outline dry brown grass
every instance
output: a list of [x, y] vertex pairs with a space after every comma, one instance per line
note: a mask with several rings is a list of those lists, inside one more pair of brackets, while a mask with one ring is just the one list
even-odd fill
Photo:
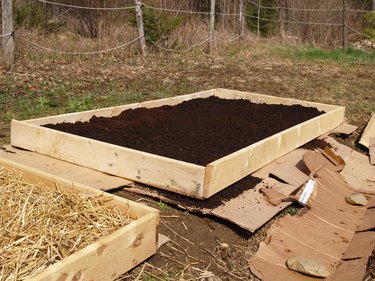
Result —
[[[38, 53], [40, 49], [24, 41], [22, 37], [50, 49], [68, 52], [92, 52], [117, 47], [138, 37], [137, 29], [131, 23], [134, 16], [132, 10], [107, 11], [92, 11], [48, 5], [47, 9], [42, 5], [45, 14], [39, 26], [31, 28], [23, 25], [15, 27], [18, 35], [16, 42], [18, 49], [28, 49]], [[333, 47], [341, 46], [342, 34], [342, 11], [342, 0], [323, 1], [277, 0], [271, 7], [280, 6], [287, 8], [268, 11], [276, 11], [273, 20], [285, 22], [269, 22], [274, 26], [266, 37], [275, 36], [279, 38], [279, 42], [288, 41], [310, 43]], [[170, 35], [161, 46], [179, 51], [208, 39], [209, 14], [190, 14], [167, 11], [152, 10], [157, 14], [162, 14], [172, 18], [178, 16], [183, 18], [181, 25]], [[217, 0], [216, 5], [215, 38], [216, 50], [230, 43], [238, 41], [237, 38], [240, 33], [239, 8], [239, 1]], [[176, 1], [147, 0], [143, 2], [148, 6], [174, 10], [209, 12], [209, 2], [193, 1]], [[101, 7], [105, 6], [112, 7], [134, 6], [133, 1], [124, 1], [114, 0], [103, 2], [92, 0], [79, 1], [82, 6]], [[363, 30], [363, 14], [359, 12], [347, 11], [346, 16], [346, 24], [360, 31]], [[366, 6], [355, 1], [347, 1], [346, 9], [366, 9]], [[138, 42], [121, 50], [122, 53], [130, 54], [138, 52]], [[354, 42], [362, 37], [347, 28], [347, 40]], [[252, 1], [244, 1], [244, 8], [245, 14], [257, 8]], [[337, 26], [332, 26], [288, 23], [288, 21], [295, 22], [329, 23], [340, 24]], [[50, 32], [47, 27], [52, 25], [60, 26], [57, 30]], [[311, 9], [327, 10], [332, 9], [338, 9], [338, 11], [327, 12], [321, 11], [311, 11]], [[253, 18], [245, 17], [245, 21], [257, 22]], [[252, 30], [246, 29], [247, 38]], [[202, 50], [206, 48], [208, 44], [203, 44]], [[72, 1], [65, 1], [68, 5]], [[16, 4], [22, 5], [21, 1]]]
[[24, 280], [41, 272], [47, 267], [89, 245], [101, 238], [112, 233], [130, 222], [128, 215], [119, 211], [114, 207], [109, 207], [107, 203], [110, 199], [99, 196], [94, 196], [83, 193], [73, 193], [60, 190], [49, 189], [43, 186], [30, 184], [22, 180], [22, 175], [0, 167], [0, 204], [1, 208], [0, 219], [0, 280]]

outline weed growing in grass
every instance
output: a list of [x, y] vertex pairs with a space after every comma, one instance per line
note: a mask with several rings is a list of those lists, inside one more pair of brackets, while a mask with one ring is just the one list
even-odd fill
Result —
[[286, 213], [292, 216], [294, 216], [298, 213], [299, 209], [296, 207], [292, 205], [290, 206], [286, 209]]
[[66, 106], [69, 110], [70, 111], [76, 112], [88, 110], [93, 109], [95, 108], [94, 103], [93, 97], [91, 95], [87, 95], [78, 99], [74, 97], [71, 98], [70, 97]]
[[42, 97], [39, 97], [39, 106], [42, 107], [49, 106], [53, 107], [57, 107], [58, 106], [57, 102], [48, 98], [44, 96], [40, 96]]
[[158, 209], [161, 211], [167, 210], [168, 209], [168, 205], [164, 202], [163, 201], [159, 201], [158, 205]]

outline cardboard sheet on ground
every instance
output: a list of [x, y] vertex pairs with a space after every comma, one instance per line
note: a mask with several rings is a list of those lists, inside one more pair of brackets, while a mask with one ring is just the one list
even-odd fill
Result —
[[[125, 187], [124, 190], [160, 199], [164, 201], [177, 205], [182, 208], [188, 210], [212, 215], [224, 219], [252, 232], [256, 230], [266, 223], [277, 214], [288, 206], [293, 202], [282, 202], [276, 206], [268, 202], [264, 195], [259, 190], [263, 188], [272, 188], [284, 195], [287, 196], [295, 192], [302, 183], [308, 180], [308, 176], [303, 176], [296, 166], [302, 161], [302, 156], [305, 152], [305, 149], [297, 149], [282, 157], [257, 171], [252, 175], [263, 179], [263, 181], [247, 190], [238, 196], [215, 207], [211, 208], [206, 207], [204, 201], [200, 201], [199, 204], [190, 205], [183, 201], [178, 199], [175, 195], [168, 196], [168, 192], [158, 190], [142, 185], [137, 184], [131, 187]], [[296, 186], [287, 183], [283, 183], [275, 179], [268, 177], [271, 171], [277, 171], [277, 177], [286, 182], [294, 176], [292, 175], [298, 175], [293, 182]], [[285, 165], [289, 169], [280, 168]]]
[[359, 227], [358, 226], [357, 231], [365, 231], [375, 229], [375, 210], [373, 207], [372, 209], [368, 209], [363, 219], [363, 221]]
[[[190, 211], [213, 215], [231, 222], [243, 228], [253, 232], [264, 224], [281, 211], [291, 204], [291, 202], [283, 202], [276, 206], [269, 203], [264, 197], [260, 191], [260, 189], [271, 186], [279, 186], [283, 185], [281, 189], [285, 192], [293, 192], [296, 188], [290, 185], [284, 184], [272, 179], [267, 179], [251, 189], [246, 191], [239, 196], [228, 201], [217, 207], [211, 208], [204, 207], [204, 202], [200, 202], [199, 207], [197, 204], [191, 205], [183, 203], [179, 200], [163, 195], [159, 194], [158, 190], [146, 186], [136, 185], [124, 188], [124, 191], [126, 191], [157, 198], [166, 202], [174, 204], [182, 208]], [[164, 195], [167, 192], [163, 192]]]
[[327, 281], [362, 281], [362, 280], [366, 273], [366, 269], [368, 261], [368, 257], [364, 258], [356, 259], [352, 260], [348, 260], [342, 261], [340, 265], [337, 268], [333, 275], [328, 278]]
[[353, 150], [346, 146], [339, 143], [332, 138], [328, 137], [324, 138], [324, 140], [333, 147], [335, 153], [343, 158], [345, 162], [345, 167], [340, 173], [351, 186], [355, 191], [371, 194], [375, 194], [375, 166], [370, 164], [368, 156], [362, 154], [358, 152]]
[[370, 137], [375, 137], [375, 114], [373, 114], [366, 126], [363, 132], [359, 142], [361, 144], [368, 148], [369, 148]]
[[106, 191], [130, 184], [132, 182], [126, 179], [117, 177], [97, 171], [60, 160], [37, 153], [19, 149], [9, 146], [4, 146], [5, 150], [0, 150], [0, 157], [38, 169], [63, 178], [99, 189]]
[[[275, 223], [268, 232], [265, 241], [261, 242], [258, 252], [249, 260], [251, 270], [260, 279], [266, 281], [282, 280], [299, 281], [308, 281], [316, 279], [289, 270], [286, 266], [287, 259], [294, 256], [303, 256], [317, 260], [330, 271], [330, 276], [324, 280], [336, 281], [347, 280], [358, 281], [363, 279], [368, 258], [371, 253], [375, 243], [375, 237], [373, 232], [356, 233], [357, 228], [366, 222], [365, 218], [373, 209], [367, 209], [361, 206], [354, 206], [346, 203], [345, 196], [353, 193], [353, 189], [342, 176], [326, 167], [317, 171], [314, 179], [316, 183], [316, 197], [310, 200], [311, 209], [305, 208], [297, 217], [285, 216]], [[312, 152], [307, 152], [311, 157], [303, 157], [309, 161], [305, 164], [311, 168], [316, 168], [316, 163], [324, 164], [322, 159]], [[350, 270], [355, 266], [354, 274]], [[343, 258], [350, 259], [343, 262]]]
[[348, 135], [352, 134], [353, 132], [357, 130], [358, 127], [357, 126], [346, 123], [344, 123], [342, 124], [333, 130], [331, 131], [334, 133], [338, 133]]
[[375, 245], [375, 232], [370, 232], [366, 231], [368, 232], [359, 232], [355, 233], [351, 242], [343, 257], [341, 258], [344, 260], [356, 259], [370, 256]]

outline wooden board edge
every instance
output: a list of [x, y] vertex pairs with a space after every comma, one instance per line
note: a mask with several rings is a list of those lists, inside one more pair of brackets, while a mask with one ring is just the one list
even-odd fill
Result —
[[[215, 168], [216, 166], [211, 163], [207, 165], [205, 171], [204, 183], [203, 192], [203, 198], [201, 199], [206, 199], [218, 192], [221, 190], [219, 190], [216, 192], [215, 193], [216, 188], [214, 185], [213, 187], [211, 181], [213, 178], [213, 173], [215, 172]], [[215, 189], [214, 190], [214, 191], [211, 190]]]
[[116, 106], [90, 110], [78, 112], [67, 113], [63, 114], [31, 119], [21, 121], [37, 125], [55, 124], [65, 122], [74, 123], [79, 121], [84, 122], [89, 120], [92, 116], [101, 117], [111, 117], [119, 115], [124, 110], [139, 108], [143, 107], [147, 108], [158, 107], [165, 105], [175, 105], [188, 100], [199, 98], [204, 98], [210, 96], [214, 94], [214, 89], [203, 91], [195, 93], [159, 99], [128, 104]]
[[141, 203], [135, 202], [122, 197], [117, 196], [94, 188], [89, 186], [74, 182], [70, 180], [51, 174], [47, 172], [24, 165], [17, 162], [0, 157], [0, 167], [3, 167], [9, 170], [13, 170], [21, 174], [24, 179], [29, 182], [35, 184], [43, 184], [51, 187], [56, 189], [56, 185], [70, 191], [74, 192], [79, 191], [86, 192], [93, 195], [101, 196], [105, 196], [113, 199], [117, 206], [121, 207], [122, 205], [129, 208], [129, 215], [133, 218], [139, 218], [144, 215], [151, 213], [158, 215], [159, 211], [153, 208], [148, 206]]
[[373, 165], [375, 165], [375, 135], [374, 137], [370, 137], [369, 140], [369, 151], [370, 163]]
[[89, 280], [106, 281], [112, 280], [134, 267], [157, 252], [158, 235], [157, 231], [158, 227], [158, 215], [150, 213], [109, 235], [100, 239], [96, 242], [52, 265], [47, 268], [39, 274], [27, 280], [30, 281], [46, 281], [77, 280]]
[[47, 155], [52, 157], [100, 171], [129, 179], [131, 180], [192, 197], [201, 198], [203, 195], [203, 187], [205, 167], [148, 153], [106, 143], [70, 134], [28, 123], [22, 121], [12, 120], [11, 127], [11, 144], [14, 146]]
[[373, 113], [372, 116], [366, 126], [359, 141], [360, 144], [368, 148], [369, 148], [370, 142], [370, 137], [375, 137], [375, 113]]
[[262, 102], [276, 104], [291, 105], [295, 104], [299, 104], [303, 106], [311, 107], [315, 107], [326, 112], [334, 110], [340, 108], [345, 108], [340, 106], [321, 103], [315, 102], [306, 101], [297, 99], [280, 97], [273, 96], [255, 93], [235, 90], [226, 89], [222, 88], [217, 88], [214, 95], [225, 98], [225, 96], [229, 96], [231, 98], [243, 98], [251, 100], [253, 102]]
[[169, 106], [173, 106], [183, 102], [199, 98], [206, 98], [210, 96], [214, 95], [214, 89], [209, 89], [211, 90], [202, 91], [190, 94], [182, 95], [166, 98], [148, 101], [145, 101], [140, 103], [140, 107], [150, 108], [163, 106], [165, 105]]
[[[249, 175], [257, 170], [289, 152], [331, 130], [343, 122], [345, 113], [345, 108], [339, 107], [334, 110], [304, 122], [247, 147], [246, 147], [231, 154], [215, 161], [207, 165], [204, 191], [205, 199], [213, 195], [239, 180]], [[270, 155], [269, 151], [275, 151]]]

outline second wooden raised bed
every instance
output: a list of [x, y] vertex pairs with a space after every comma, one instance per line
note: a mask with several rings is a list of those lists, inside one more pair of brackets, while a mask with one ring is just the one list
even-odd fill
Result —
[[11, 171], [15, 171], [24, 182], [30, 184], [40, 186], [47, 189], [52, 189], [78, 195], [82, 193], [95, 196], [99, 196], [106, 199], [109, 208], [115, 207], [121, 212], [127, 212], [131, 221], [128, 225], [122, 227], [109, 235], [103, 237], [91, 244], [69, 256], [49, 266], [41, 272], [34, 276], [26, 279], [28, 281], [51, 281], [74, 280], [91, 280], [96, 281], [114, 280], [155, 253], [158, 245], [158, 236], [159, 212], [153, 208], [116, 196], [98, 190], [90, 187], [71, 182], [67, 180], [33, 168], [2, 158], [0, 158], [0, 169], [5, 169]]

